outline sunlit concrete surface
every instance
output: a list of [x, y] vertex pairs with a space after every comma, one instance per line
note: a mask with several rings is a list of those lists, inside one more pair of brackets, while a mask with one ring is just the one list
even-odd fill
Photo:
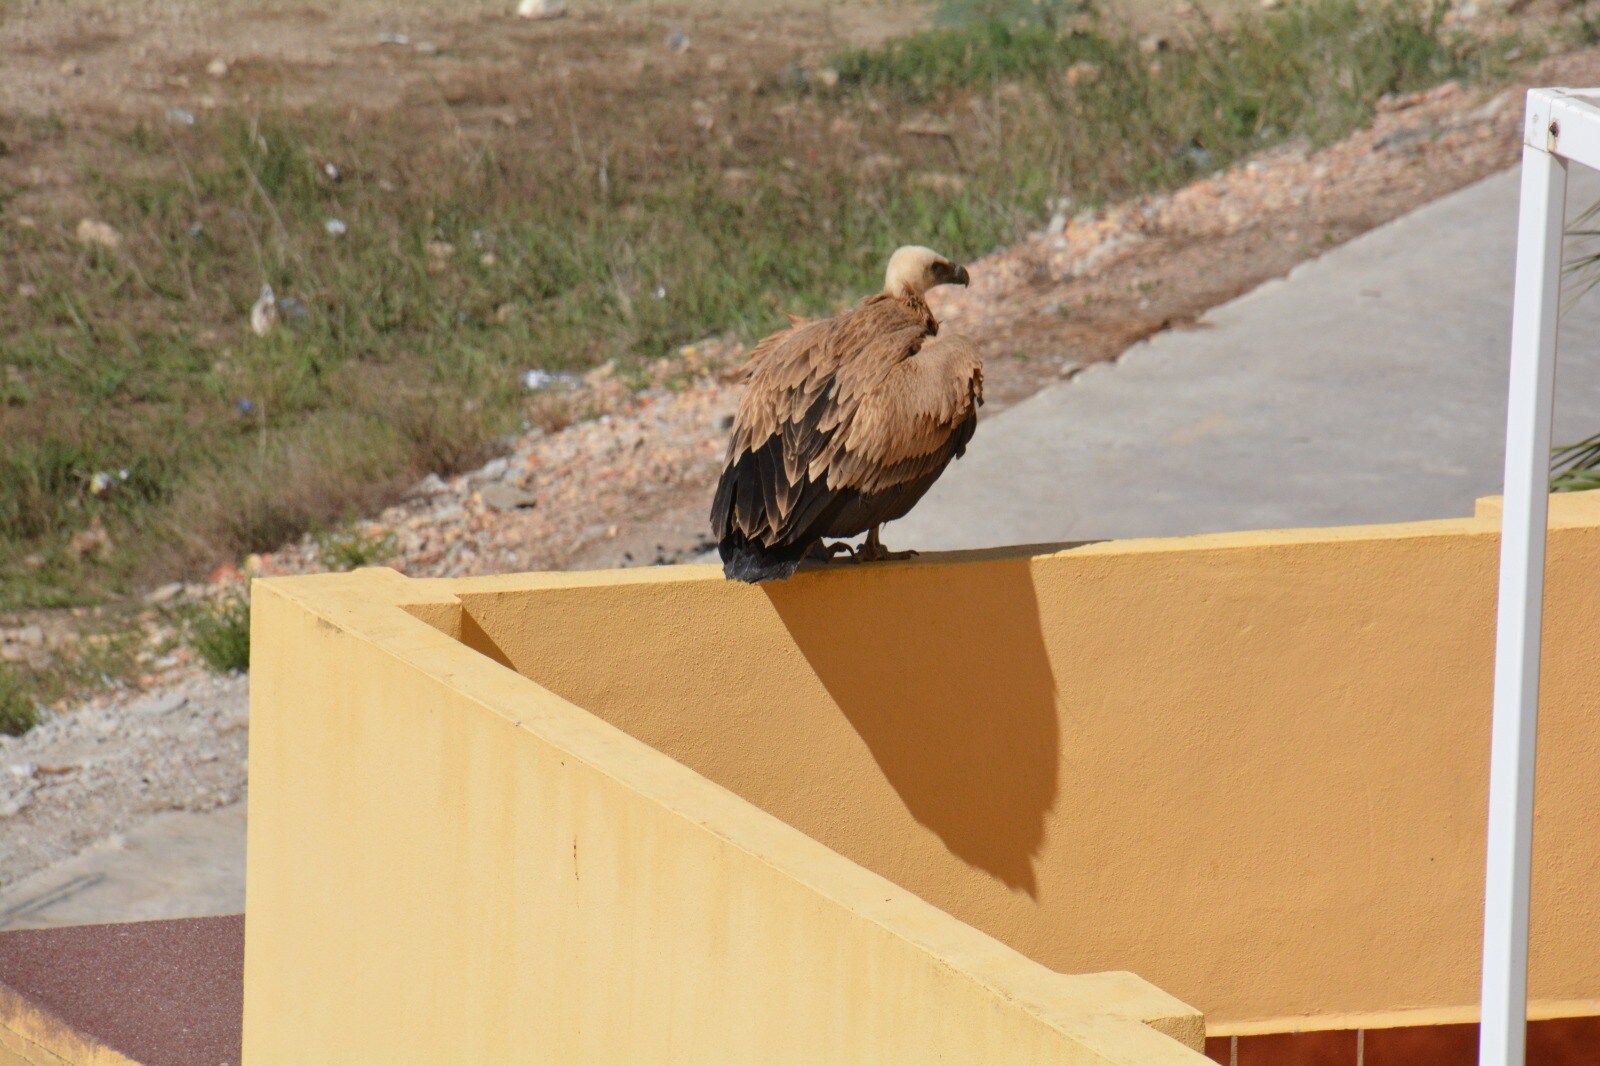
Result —
[[[1486, 180], [1388, 223], [1201, 317], [1197, 328], [1162, 333], [1111, 363], [1096, 365], [981, 424], [965, 458], [953, 464], [916, 510], [884, 531], [892, 548], [946, 549], [1047, 541], [1177, 535], [1242, 529], [1447, 518], [1501, 489], [1519, 172], [1512, 170]], [[1562, 326], [1555, 427], [1558, 441], [1582, 440], [1600, 429], [1600, 290], [1578, 299], [1575, 290]], [[1600, 178], [1574, 166], [1568, 211], [1574, 217], [1600, 198]]]

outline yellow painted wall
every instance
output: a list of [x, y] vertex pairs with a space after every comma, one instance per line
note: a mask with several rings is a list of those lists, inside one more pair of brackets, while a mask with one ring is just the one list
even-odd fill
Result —
[[[1343, 1018], [1413, 1009], [1466, 1010], [1477, 995], [1497, 541], [1493, 504], [1473, 519], [1398, 526], [1246, 534], [1088, 545], [1054, 554], [970, 554], [816, 573], [764, 588], [728, 584], [710, 567], [595, 575], [535, 575], [436, 585], [460, 593], [466, 616], [445, 614], [478, 647], [928, 901], [1062, 973], [1129, 969], [1204, 1011], [1216, 1031], [1302, 1016]], [[1532, 993], [1549, 1002], [1600, 995], [1600, 503], [1592, 493], [1553, 501], [1534, 903]]]
[[412, 583], [384, 570], [257, 583], [254, 588], [244, 1025], [245, 1062], [253, 1066], [557, 1063], [1036, 1063], [1198, 1066], [1199, 1014], [1130, 973], [1056, 974], [839, 855], [635, 739], [458, 642], [494, 649], [441, 583]]

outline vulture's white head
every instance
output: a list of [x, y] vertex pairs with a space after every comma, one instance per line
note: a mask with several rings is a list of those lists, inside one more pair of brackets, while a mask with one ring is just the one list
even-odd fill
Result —
[[920, 246], [904, 246], [894, 252], [888, 263], [884, 289], [885, 294], [896, 297], [921, 296], [934, 287], [946, 284], [968, 285], [969, 277], [966, 269], [928, 248]]

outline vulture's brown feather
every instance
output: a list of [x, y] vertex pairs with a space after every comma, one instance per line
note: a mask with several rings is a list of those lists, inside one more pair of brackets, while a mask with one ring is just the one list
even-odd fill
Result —
[[791, 325], [758, 343], [745, 367], [748, 385], [739, 407], [711, 518], [730, 575], [755, 580], [790, 574], [804, 553], [824, 537], [850, 537], [906, 514], [971, 438], [982, 399], [982, 362], [973, 344], [960, 337], [937, 337], [938, 325], [918, 291], [882, 293], [831, 319], [791, 319]]

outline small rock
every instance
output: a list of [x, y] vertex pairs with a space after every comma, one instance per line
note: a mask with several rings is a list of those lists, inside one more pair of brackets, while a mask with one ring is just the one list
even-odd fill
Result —
[[182, 594], [184, 587], [183, 582], [172, 582], [154, 589], [143, 598], [148, 605], [158, 605], [170, 602]]
[[1275, 11], [1281, 9], [1284, 4], [1284, 0], [1260, 0], [1260, 7], [1265, 11]]
[[497, 481], [503, 478], [509, 470], [510, 464], [508, 459], [504, 457], [499, 457], [488, 462], [476, 472], [475, 477], [485, 481]]
[[80, 76], [83, 72], [83, 68], [77, 61], [69, 60], [62, 63], [58, 69], [61, 74], [67, 76]]
[[227, 77], [230, 71], [229, 64], [223, 59], [219, 57], [212, 60], [206, 67], [206, 73], [211, 77], [215, 79], [222, 79]]
[[1063, 380], [1069, 380], [1075, 377], [1085, 369], [1087, 364], [1077, 361], [1068, 360], [1062, 363], [1058, 369], [1059, 376]]
[[917, 174], [915, 178], [916, 184], [933, 192], [948, 193], [958, 192], [965, 188], [967, 180], [964, 176], [957, 174], [931, 172]]
[[816, 82], [827, 90], [836, 88], [840, 81], [840, 72], [830, 67], [823, 67], [816, 72]]
[[413, 50], [420, 55], [429, 56], [437, 55], [439, 51], [439, 47], [435, 42], [429, 41], [422, 41], [417, 43], [413, 46]]
[[377, 39], [380, 44], [403, 46], [407, 46], [411, 43], [408, 34], [387, 32], [380, 32]]
[[110, 537], [96, 517], [89, 528], [73, 534], [69, 541], [68, 548], [70, 553], [77, 558], [94, 558], [102, 561], [110, 557], [114, 548]]
[[348, 231], [348, 226], [343, 220], [329, 217], [324, 221], [324, 229], [329, 235], [337, 237], [345, 235]]
[[1067, 70], [1065, 74], [1066, 84], [1070, 87], [1091, 84], [1099, 79], [1103, 68], [1098, 64], [1085, 60], [1073, 63]]
[[933, 137], [953, 137], [953, 129], [949, 122], [935, 116], [928, 115], [914, 118], [902, 123], [899, 127], [899, 132], [906, 135]]
[[566, 0], [520, 0], [516, 10], [518, 16], [525, 19], [536, 20], [551, 19], [563, 16], [566, 12]]
[[5, 803], [0, 805], [0, 819], [14, 817], [31, 805], [34, 799], [34, 793], [31, 789], [21, 793]]
[[85, 218], [79, 221], [76, 231], [76, 237], [80, 244], [95, 245], [115, 250], [121, 246], [122, 238], [119, 232], [108, 223], [100, 220]]
[[188, 703], [188, 697], [180, 693], [170, 693], [163, 696], [137, 704], [129, 708], [130, 712], [144, 715], [157, 716], [168, 714], [185, 707]]
[[574, 387], [582, 381], [579, 375], [564, 371], [552, 372], [539, 369], [531, 369], [524, 372], [521, 378], [521, 383], [525, 391], [537, 392], [556, 387]]
[[309, 312], [302, 302], [291, 296], [277, 298], [277, 305], [280, 312], [290, 321], [296, 323], [303, 323], [309, 320]]
[[530, 492], [498, 481], [485, 486], [480, 490], [479, 494], [484, 504], [495, 511], [506, 512], [536, 506], [536, 499]]
[[415, 495], [433, 496], [449, 492], [449, 485], [436, 473], [429, 473], [419, 482], [414, 491]]
[[173, 108], [166, 111], [165, 116], [168, 122], [176, 125], [193, 126], [196, 122], [196, 117], [193, 112], [186, 109]]
[[449, 242], [436, 240], [426, 242], [425, 249], [429, 270], [437, 272], [444, 269], [456, 251], [455, 245]]
[[1509, 104], [1513, 102], [1517, 95], [1516, 90], [1508, 89], [1501, 92], [1471, 113], [1470, 119], [1477, 121], [1486, 121], [1494, 119], [1504, 112]]
[[688, 34], [681, 31], [672, 31], [667, 36], [664, 43], [668, 51], [677, 54], [681, 54], [689, 50], [691, 46], [691, 39]]
[[1170, 41], [1164, 35], [1156, 34], [1148, 34], [1141, 37], [1138, 42], [1139, 51], [1144, 54], [1151, 55], [1167, 51], [1170, 47]]
[[5, 641], [30, 647], [41, 648], [45, 645], [45, 635], [42, 627], [36, 624], [32, 624], [6, 631], [3, 636]]
[[251, 331], [258, 337], [263, 337], [270, 333], [279, 320], [279, 309], [271, 284], [264, 284], [258, 299], [252, 306], [249, 318]]
[[342, 174], [340, 168], [334, 163], [329, 161], [324, 163], [322, 169], [325, 176], [332, 182], [337, 183], [342, 180]]

